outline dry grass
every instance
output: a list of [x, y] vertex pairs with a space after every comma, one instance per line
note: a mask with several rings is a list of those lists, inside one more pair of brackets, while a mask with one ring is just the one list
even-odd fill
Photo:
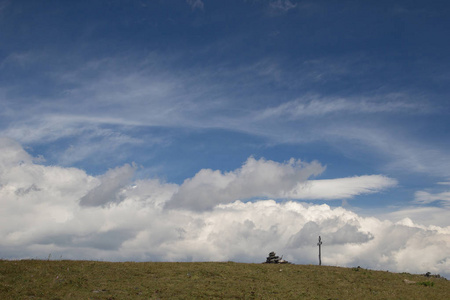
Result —
[[32, 260], [10, 261], [0, 260], [0, 299], [227, 299], [403, 299], [449, 299], [450, 291], [450, 281], [403, 273], [393, 273], [355, 268], [345, 268], [324, 266], [298, 265], [247, 264], [230, 262], [186, 263], [140, 263], [126, 262], [122, 263], [83, 261], [54, 261]]

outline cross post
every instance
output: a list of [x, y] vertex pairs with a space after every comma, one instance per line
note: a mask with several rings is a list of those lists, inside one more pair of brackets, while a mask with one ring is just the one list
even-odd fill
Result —
[[319, 246], [319, 265], [321, 265], [321, 247], [322, 243], [320, 235], [318, 241], [320, 241], [316, 244]]

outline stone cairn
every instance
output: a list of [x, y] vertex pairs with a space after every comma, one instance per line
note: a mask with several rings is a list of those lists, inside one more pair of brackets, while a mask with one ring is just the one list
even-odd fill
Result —
[[275, 252], [270, 252], [268, 258], [267, 256], [265, 264], [266, 263], [281, 264], [285, 264], [289, 263], [288, 261], [284, 260], [278, 256], [277, 256]]

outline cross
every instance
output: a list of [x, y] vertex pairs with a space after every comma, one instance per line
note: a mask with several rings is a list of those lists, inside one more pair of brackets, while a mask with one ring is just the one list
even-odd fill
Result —
[[319, 246], [319, 265], [321, 265], [321, 247], [322, 243], [320, 235], [318, 241], [320, 241], [316, 244]]

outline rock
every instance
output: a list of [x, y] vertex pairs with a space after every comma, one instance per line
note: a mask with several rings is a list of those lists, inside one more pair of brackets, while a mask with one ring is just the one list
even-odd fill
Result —
[[407, 284], [414, 284], [417, 282], [409, 280], [408, 279], [404, 279], [403, 282]]

